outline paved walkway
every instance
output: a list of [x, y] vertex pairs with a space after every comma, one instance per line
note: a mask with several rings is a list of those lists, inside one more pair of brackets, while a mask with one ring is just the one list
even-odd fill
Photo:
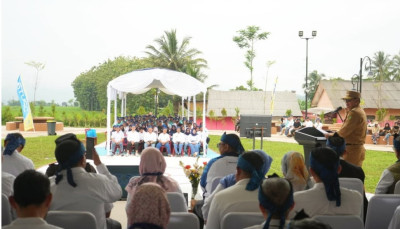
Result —
[[[270, 138], [264, 138], [265, 141], [283, 142], [292, 143], [296, 143], [296, 142], [293, 137], [287, 137], [284, 135], [276, 134], [272, 134]], [[384, 151], [389, 152], [393, 152], [392, 145], [380, 145], [366, 144], [364, 145], [367, 150]], [[67, 133], [82, 134], [86, 133], [85, 132], [85, 128], [66, 127], [65, 126], [63, 131], [58, 131], [57, 134], [59, 136]], [[20, 133], [25, 137], [47, 136], [47, 132], [41, 131], [34, 132], [32, 131], [21, 131]], [[230, 133], [234, 133], [238, 134], [237, 132], [233, 131], [210, 130], [209, 133], [211, 135], [221, 135], [225, 132]], [[8, 133], [16, 132], [20, 132], [18, 130], [12, 131], [6, 131], [6, 130], [5, 126], [1, 126], [1, 138], [4, 139]], [[106, 132], [106, 128], [95, 128], [97, 133], [102, 133]], [[256, 138], [259, 139], [261, 138]]]

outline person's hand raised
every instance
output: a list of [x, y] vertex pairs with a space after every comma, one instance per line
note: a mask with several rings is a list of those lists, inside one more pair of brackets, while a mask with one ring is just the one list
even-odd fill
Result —
[[92, 155], [94, 163], [96, 166], [101, 164], [102, 163], [98, 154], [95, 148], [93, 149], [93, 153]]

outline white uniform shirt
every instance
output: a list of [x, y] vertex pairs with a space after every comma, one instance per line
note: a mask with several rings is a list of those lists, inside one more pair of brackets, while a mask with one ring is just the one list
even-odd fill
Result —
[[260, 212], [259, 206], [258, 195], [258, 189], [251, 191], [247, 191], [245, 188], [250, 179], [242, 179], [232, 186], [216, 194], [211, 204], [209, 213], [208, 215], [206, 227], [212, 229], [217, 229], [221, 228], [221, 220], [227, 213], [234, 212]]
[[1, 181], [2, 185], [2, 194], [4, 194], [8, 197], [12, 195], [13, 193], [13, 186], [15, 178], [16, 177], [11, 174], [6, 172], [2, 172], [2, 177]]
[[322, 129], [323, 124], [320, 122], [318, 123], [317, 121], [314, 125], [315, 128], [319, 130], [323, 130]]
[[204, 143], [205, 142], [206, 142], [208, 135], [208, 131], [207, 129], [203, 129], [203, 131], [199, 131], [198, 134], [199, 136], [200, 134], [200, 141]]
[[25, 228], [34, 229], [60, 229], [62, 228], [53, 225], [47, 224], [47, 222], [41, 218], [39, 217], [30, 217], [26, 218], [18, 218], [9, 224], [9, 225], [2, 227], [4, 229], [27, 229]]
[[96, 168], [99, 174], [92, 173], [88, 173], [81, 167], [72, 168], [73, 180], [77, 185], [75, 188], [68, 183], [67, 180], [66, 170], [62, 170], [63, 178], [56, 186], [55, 181], [55, 176], [50, 177], [51, 187], [51, 191], [53, 195], [53, 199], [49, 210], [62, 210], [85, 211], [89, 211], [95, 216], [97, 223], [98, 229], [106, 229], [105, 207], [105, 203], [112, 203], [120, 199], [123, 193], [116, 177], [109, 172], [104, 164], [100, 164]]
[[389, 188], [394, 182], [395, 180], [391, 172], [387, 169], [385, 169], [382, 174], [378, 183], [376, 187], [375, 194], [387, 194], [387, 192]]
[[294, 200], [295, 206], [290, 212], [288, 218], [293, 218], [296, 214], [296, 213], [302, 209], [311, 217], [318, 215], [355, 215], [359, 216], [361, 212], [363, 202], [363, 198], [359, 192], [354, 190], [350, 190], [345, 188], [340, 188], [341, 194], [341, 206], [337, 207], [336, 205], [336, 201], [328, 201], [323, 183], [316, 183], [312, 188], [304, 191], [299, 191], [294, 193]]
[[112, 132], [112, 134], [111, 138], [116, 142], [121, 142], [125, 136], [123, 131], [116, 131]]
[[157, 140], [157, 136], [153, 131], [152, 133], [146, 132], [144, 135], [144, 141], [147, 142], [152, 141], [154, 144]]
[[144, 136], [145, 132], [139, 132], [139, 139], [142, 141], [144, 141]]
[[305, 128], [306, 127], [313, 127], [314, 125], [312, 121], [310, 120], [306, 121], [304, 123]]
[[161, 142], [169, 142], [170, 140], [170, 135], [167, 133], [162, 133], [158, 136], [158, 140], [161, 144]]
[[206, 184], [204, 196], [206, 197], [210, 195], [211, 191], [212, 181], [215, 177], [223, 177], [236, 172], [237, 163], [238, 161], [238, 157], [234, 156], [225, 156], [223, 157], [218, 159], [214, 162], [211, 165], [211, 166], [208, 171], [206, 180]]
[[2, 171], [9, 173], [15, 176], [16, 177], [21, 173], [26, 170], [30, 169], [34, 169], [34, 165], [31, 159], [28, 158], [19, 153], [16, 149], [12, 155], [3, 155], [2, 166]]
[[192, 144], [196, 144], [200, 142], [200, 137], [201, 136], [197, 135], [194, 136], [190, 134], [188, 138], [188, 142]]
[[181, 133], [177, 133], [173, 134], [173, 142], [176, 143], [184, 143], [186, 139], [186, 135], [184, 133], [180, 132]]
[[133, 131], [129, 131], [127, 135], [127, 141], [130, 142], [139, 142], [140, 140], [140, 136], [139, 132], [135, 131], [137, 130], [131, 130]]

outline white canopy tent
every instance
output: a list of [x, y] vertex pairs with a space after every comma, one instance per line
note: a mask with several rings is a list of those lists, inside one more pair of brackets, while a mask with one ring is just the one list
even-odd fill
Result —
[[[194, 107], [193, 114], [193, 120], [196, 120], [196, 95], [203, 92], [203, 118], [202, 122], [204, 130], [206, 125], [205, 118], [205, 99], [207, 88], [205, 85], [196, 79], [184, 73], [166, 69], [154, 68], [149, 69], [144, 69], [136, 70], [118, 77], [109, 82], [107, 86], [107, 141], [106, 143], [107, 151], [109, 150], [111, 126], [110, 124], [111, 120], [110, 114], [111, 112], [111, 101], [114, 100], [114, 123], [117, 119], [117, 97], [121, 99], [121, 116], [126, 116], [126, 96], [128, 93], [137, 94], [141, 94], [146, 92], [153, 88], [158, 88], [166, 94], [182, 96], [182, 103], [184, 98], [187, 98], [189, 104], [191, 96], [193, 99]], [[188, 119], [189, 117], [189, 110], [190, 106], [188, 103]], [[207, 144], [204, 144], [204, 151]]]

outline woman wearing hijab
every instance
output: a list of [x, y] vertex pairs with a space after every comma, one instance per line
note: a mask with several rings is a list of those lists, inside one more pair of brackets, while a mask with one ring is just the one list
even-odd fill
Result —
[[129, 229], [166, 229], [168, 224], [171, 210], [167, 199], [165, 190], [157, 184], [153, 183], [147, 183], [138, 187], [132, 200], [132, 208], [127, 209], [127, 217], [128, 221]]
[[191, 131], [190, 128], [186, 128], [184, 135], [185, 134], [184, 152], [185, 153], [189, 154], [188, 153], [189, 141], [189, 136], [191, 135]]
[[26, 170], [30, 169], [34, 169], [34, 165], [32, 161], [28, 158], [24, 156], [20, 153], [23, 149], [25, 145], [25, 140], [23, 136], [19, 133], [12, 133], [7, 135], [4, 141], [4, 146], [5, 148], [3, 152], [2, 167], [2, 171], [11, 174], [16, 177], [21, 173]]
[[189, 134], [188, 140], [189, 146], [191, 150], [191, 154], [195, 157], [198, 155], [199, 151], [200, 141], [200, 137], [197, 133], [196, 129], [192, 129], [190, 136]]
[[165, 171], [166, 167], [166, 162], [164, 157], [160, 151], [156, 148], [152, 147], [149, 147], [142, 151], [140, 163], [139, 168], [139, 172], [141, 176], [131, 178], [125, 189], [128, 192], [127, 199], [126, 211], [128, 212], [133, 207], [131, 201], [134, 195], [137, 188], [141, 185], [145, 183], [156, 183], [160, 185], [166, 192], [178, 192], [182, 193], [178, 184], [175, 180], [169, 177], [163, 175]]
[[[221, 179], [218, 185], [212, 193], [204, 200], [204, 204], [202, 207], [202, 211], [204, 219], [206, 220], [208, 216], [209, 209], [211, 205], [211, 203], [215, 195], [219, 192], [229, 187], [233, 186], [236, 182], [235, 172], [226, 176]], [[255, 150], [249, 152], [254, 152], [261, 156], [263, 160], [263, 165], [261, 170], [263, 175], [265, 176], [268, 172], [271, 166], [273, 159], [268, 154], [261, 150]]]
[[282, 159], [281, 163], [281, 167], [284, 177], [290, 181], [293, 187], [293, 192], [305, 190], [308, 185], [309, 179], [309, 174], [306, 167], [303, 156], [299, 152], [295, 152], [291, 151], [291, 152], [286, 153]]

